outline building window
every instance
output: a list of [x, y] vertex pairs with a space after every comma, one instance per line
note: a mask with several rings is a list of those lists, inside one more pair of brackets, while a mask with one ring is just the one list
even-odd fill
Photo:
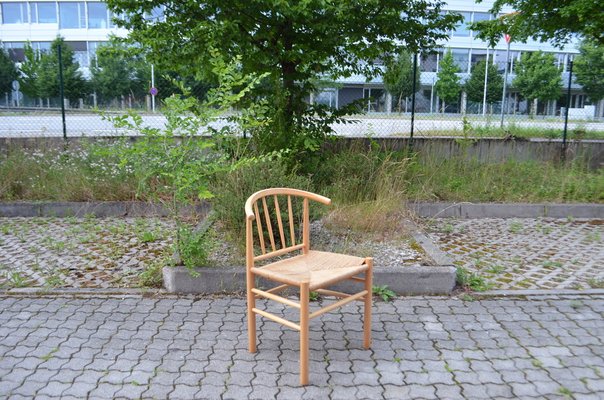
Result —
[[87, 2], [88, 10], [88, 29], [107, 29], [109, 26], [109, 20], [108, 16], [107, 7], [105, 3], [97, 2]]
[[473, 71], [475, 66], [478, 62], [483, 61], [487, 59], [487, 51], [485, 50], [478, 50], [474, 49], [472, 50], [471, 59], [471, 71]]
[[108, 43], [106, 42], [88, 42], [88, 57], [91, 65], [98, 67], [98, 61], [96, 57], [96, 54], [98, 47], [102, 45]]
[[7, 52], [9, 56], [13, 61], [18, 62], [22, 62], [25, 58], [24, 54], [25, 42], [2, 42], [2, 46]]
[[37, 52], [44, 53], [49, 53], [51, 49], [51, 42], [32, 42], [31, 44], [33, 49]]
[[454, 36], [461, 36], [465, 37], [470, 36], [470, 30], [469, 30], [467, 25], [471, 20], [471, 13], [469, 12], [458, 12], [463, 16], [463, 20], [457, 24], [451, 34]]
[[425, 72], [437, 72], [437, 68], [439, 59], [439, 53], [442, 59], [442, 50], [437, 51], [439, 52], [434, 52], [421, 55], [420, 66], [420, 71]]
[[33, 2], [35, 3], [30, 3], [32, 22], [41, 24], [46, 23], [57, 23], [56, 3], [52, 2]]
[[363, 93], [363, 98], [367, 100], [367, 112], [386, 112], [386, 93], [384, 89], [372, 88], [364, 88]]
[[23, 2], [17, 3], [2, 3], [2, 19], [4, 24], [16, 24], [29, 23], [28, 12], [27, 7], [27, 3]]
[[[490, 20], [490, 18], [491, 14], [487, 13], [484, 13], [476, 12], [474, 13], [473, 14], [473, 21], [474, 23], [482, 21], [486, 21]], [[476, 33], [478, 32], [472, 31], [472, 36], [476, 36]]]
[[317, 93], [314, 97], [314, 104], [320, 104], [325, 105], [331, 108], [338, 108], [337, 101], [337, 90], [333, 88], [329, 88]]
[[88, 67], [90, 64], [88, 54], [88, 47], [86, 41], [74, 41], [65, 43], [74, 51], [74, 60], [82, 67]]
[[454, 62], [459, 68], [461, 73], [466, 73], [470, 70], [468, 69], [469, 65], [469, 49], [452, 49], [452, 53]]
[[59, 2], [60, 29], [71, 29], [86, 28], [85, 11], [85, 3], [81, 2]]

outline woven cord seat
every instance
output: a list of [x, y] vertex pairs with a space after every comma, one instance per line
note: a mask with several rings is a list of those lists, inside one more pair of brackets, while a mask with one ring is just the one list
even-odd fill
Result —
[[[363, 324], [364, 334], [363, 347], [369, 349], [371, 342], [372, 272], [373, 260], [344, 254], [310, 250], [309, 219], [309, 199], [327, 205], [331, 203], [330, 199], [310, 192], [286, 188], [275, 188], [259, 191], [249, 197], [245, 204], [246, 220], [246, 273], [249, 352], [256, 352], [256, 314], [300, 331], [300, 383], [305, 386], [309, 381], [309, 323], [311, 319], [356, 300], [364, 301]], [[256, 300], [260, 297], [275, 301], [301, 310], [298, 324], [260, 309], [256, 308]], [[309, 299], [311, 290], [327, 295], [334, 296], [339, 300], [310, 314]], [[349, 280], [362, 284], [363, 289], [356, 293], [351, 294], [325, 289], [334, 284]], [[279, 292], [290, 287], [298, 287], [300, 298], [299, 302], [278, 295]], [[261, 277], [280, 284], [270, 289], [264, 291], [256, 287], [256, 277]], [[294, 217], [297, 213], [295, 201], [302, 201], [301, 214], [301, 236]], [[270, 262], [262, 266], [256, 266], [256, 262], [265, 261], [282, 256], [288, 256], [296, 252], [300, 254]]]

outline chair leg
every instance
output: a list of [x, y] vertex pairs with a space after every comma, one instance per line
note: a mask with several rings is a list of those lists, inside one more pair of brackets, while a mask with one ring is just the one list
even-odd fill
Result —
[[364, 300], [364, 349], [369, 349], [371, 345], [371, 330], [372, 308], [372, 280], [373, 258], [366, 258], [366, 263], [368, 268], [365, 274], [365, 289], [368, 292]]
[[306, 385], [309, 383], [309, 306], [309, 282], [301, 283], [300, 290], [300, 385]]
[[248, 348], [250, 353], [256, 353], [256, 316], [252, 309], [255, 308], [255, 294], [251, 291], [254, 286], [254, 276], [249, 270], [246, 277], [247, 283], [246, 285], [247, 289], [247, 308], [248, 330]]

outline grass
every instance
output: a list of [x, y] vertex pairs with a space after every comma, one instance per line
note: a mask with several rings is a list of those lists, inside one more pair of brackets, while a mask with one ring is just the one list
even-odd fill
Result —
[[[296, 173], [277, 160], [263, 162], [218, 174], [211, 189], [217, 197], [214, 203], [220, 219], [239, 223], [241, 205], [250, 193], [261, 188], [276, 186], [292, 186], [316, 191], [331, 197], [338, 207], [333, 216], [334, 223], [343, 225], [360, 224], [353, 228], [362, 231], [393, 229], [403, 210], [400, 200], [417, 201], [548, 202], [604, 202], [604, 169], [592, 171], [577, 162], [566, 165], [532, 161], [512, 161], [487, 164], [461, 158], [445, 159], [394, 152], [380, 151], [375, 143], [368, 148], [355, 147], [338, 151], [326, 149], [321, 161], [310, 175]], [[96, 142], [78, 149], [34, 151], [11, 149], [8, 154], [0, 155], [0, 201], [100, 201], [146, 199], [144, 192], [140, 194], [138, 183], [147, 171], [137, 171], [121, 163], [117, 154], [123, 144]]]
[[456, 274], [456, 279], [459, 286], [463, 289], [467, 291], [471, 291], [482, 292], [491, 289], [492, 285], [487, 282], [483, 277], [476, 273], [472, 273], [463, 267], [458, 267]]
[[11, 149], [5, 154], [0, 154], [0, 201], [31, 200], [79, 201], [102, 200], [132, 200], [135, 196], [137, 185], [136, 174], [127, 166], [122, 166], [114, 153], [120, 145], [100, 142], [96, 144], [88, 144], [84, 143], [83, 147], [64, 151], [60, 149], [29, 150]]
[[601, 189], [604, 185], [604, 169], [590, 171], [579, 165], [560, 166], [549, 163], [530, 161], [507, 161], [502, 163], [484, 164], [471, 160], [467, 161], [459, 159], [441, 160], [434, 159], [430, 160], [417, 160], [409, 166], [406, 197], [413, 200], [444, 201], [518, 202], [534, 203], [539, 202], [604, 202], [604, 193]]

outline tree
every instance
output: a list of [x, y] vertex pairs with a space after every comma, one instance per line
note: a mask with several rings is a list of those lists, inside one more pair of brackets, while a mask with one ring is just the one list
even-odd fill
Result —
[[[402, 110], [402, 100], [407, 98], [413, 94], [414, 83], [413, 80], [414, 65], [412, 60], [412, 56], [408, 51], [404, 50], [399, 53], [397, 57], [386, 64], [386, 69], [383, 76], [383, 80], [385, 88], [396, 100], [399, 112]], [[420, 73], [417, 71], [415, 78], [415, 87], [418, 91], [420, 87]]]
[[437, 74], [437, 80], [435, 87], [437, 94], [443, 102], [442, 111], [444, 114], [446, 107], [446, 103], [455, 103], [458, 101], [461, 89], [460, 77], [456, 74], [460, 72], [459, 67], [455, 64], [451, 50], [449, 49], [445, 54], [439, 65], [439, 70]]
[[131, 57], [126, 46], [116, 41], [110, 41], [110, 42], [97, 48], [96, 56], [91, 65], [91, 81], [94, 91], [100, 96], [102, 100], [106, 101], [128, 95], [131, 91], [134, 81], [134, 72], [131, 66]]
[[40, 67], [39, 53], [35, 52], [30, 42], [27, 42], [24, 49], [24, 59], [20, 64], [19, 68], [20, 76], [19, 80], [20, 82], [21, 90], [24, 94], [33, 99], [41, 98], [38, 86], [38, 78]]
[[493, 46], [499, 41], [503, 34], [508, 33], [517, 41], [525, 42], [529, 38], [542, 41], [550, 40], [555, 44], [561, 46], [569, 42], [575, 34], [604, 45], [604, 15], [601, 2], [596, 0], [559, 0], [555, 1], [537, 0], [496, 0], [490, 11], [493, 15], [498, 15], [503, 8], [512, 7], [516, 12], [503, 15], [490, 21], [481, 21], [471, 25], [471, 29], [479, 31], [478, 37], [488, 42]]
[[17, 79], [18, 75], [17, 70], [15, 64], [11, 59], [4, 49], [0, 48], [0, 94], [6, 93], [12, 91], [12, 82]]
[[540, 51], [531, 53], [523, 53], [516, 67], [516, 76], [512, 84], [529, 103], [533, 103], [531, 107], [531, 115], [536, 115], [537, 100], [547, 101], [557, 99], [560, 95], [562, 87], [562, 83], [560, 70], [556, 66], [553, 54], [546, 54]]
[[74, 52], [69, 45], [67, 45], [62, 37], [57, 37], [51, 44], [51, 49], [49, 53], [41, 53], [40, 60], [41, 67], [39, 72], [40, 88], [40, 95], [47, 98], [60, 96], [59, 61], [59, 46], [61, 46], [61, 58], [63, 74], [64, 97], [73, 101], [83, 97], [88, 94], [89, 90], [88, 82], [83, 77], [79, 65], [74, 59]]
[[[486, 61], [481, 60], [474, 66], [470, 76], [465, 85], [465, 90], [469, 101], [478, 102], [482, 102], [484, 98], [485, 77]], [[488, 66], [487, 85], [487, 90], [486, 103], [491, 104], [501, 100], [501, 98], [503, 87], [503, 78], [498, 74], [497, 67], [490, 62]]]
[[[305, 99], [317, 89], [313, 83], [321, 79], [334, 79], [360, 73], [370, 78], [382, 73], [375, 61], [389, 54], [396, 54], [403, 48], [414, 50], [433, 47], [438, 39], [445, 39], [449, 30], [460, 20], [460, 15], [441, 13], [443, 4], [442, 0], [332, 1], [281, 1], [265, 0], [251, 1], [229, 0], [187, 1], [177, 2], [162, 0], [107, 0], [108, 7], [117, 15], [126, 16], [118, 23], [130, 30], [130, 38], [152, 49], [153, 62], [163, 66], [175, 66], [186, 71], [185, 75], [211, 75], [210, 50], [215, 48], [226, 60], [241, 55], [241, 70], [245, 75], [252, 72], [269, 74], [268, 84], [256, 86], [253, 95], [270, 99], [273, 105], [271, 137], [262, 141], [263, 145], [276, 149], [300, 147], [318, 148], [318, 141], [328, 130], [328, 124], [317, 124], [316, 112], [320, 110], [317, 105], [308, 104]], [[163, 7], [163, 16], [155, 18], [157, 7]], [[313, 131], [313, 137], [308, 136], [309, 129]]]
[[577, 83], [581, 84], [583, 89], [592, 101], [596, 102], [604, 98], [604, 45], [599, 45], [593, 42], [587, 41], [583, 41], [580, 47], [581, 54], [574, 60], [574, 72]]
[[83, 77], [79, 69], [79, 64], [74, 61], [74, 51], [67, 45], [62, 37], [58, 37], [52, 42], [50, 52], [36, 52], [28, 42], [25, 48], [25, 59], [20, 68], [23, 86], [23, 92], [33, 98], [56, 98], [60, 96], [59, 65], [58, 49], [61, 45], [61, 57], [63, 68], [64, 97], [72, 100], [76, 100], [85, 96], [88, 92], [88, 83]]

